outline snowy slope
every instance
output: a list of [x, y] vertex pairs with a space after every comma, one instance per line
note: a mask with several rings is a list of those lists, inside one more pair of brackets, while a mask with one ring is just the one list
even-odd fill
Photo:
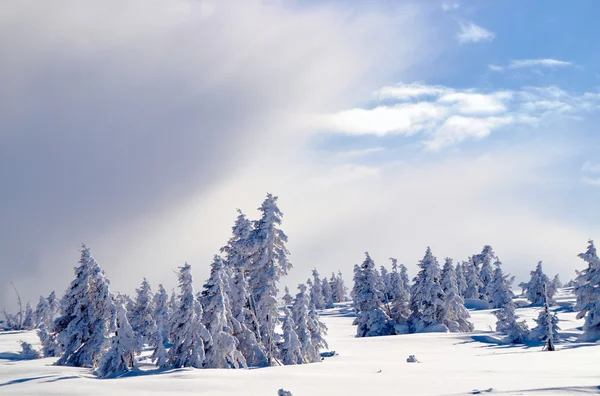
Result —
[[[165, 395], [199, 394], [214, 395], [276, 395], [279, 387], [292, 391], [295, 396], [311, 395], [463, 395], [491, 389], [490, 394], [514, 395], [599, 394], [600, 374], [596, 362], [600, 352], [598, 345], [574, 342], [582, 323], [569, 308], [573, 301], [571, 296], [563, 292], [558, 297], [558, 305], [553, 308], [558, 311], [562, 332], [568, 339], [558, 344], [558, 352], [541, 352], [540, 346], [518, 347], [490, 343], [498, 336], [489, 330], [496, 320], [489, 311], [470, 311], [477, 330], [471, 334], [420, 334], [360, 339], [354, 338], [355, 328], [352, 324], [351, 310], [343, 306], [324, 311], [322, 318], [329, 328], [328, 342], [338, 355], [315, 364], [246, 370], [175, 370], [157, 373], [152, 371], [117, 379], [100, 380], [93, 377], [90, 370], [52, 366], [54, 359], [43, 359], [28, 361], [18, 360], [19, 339], [37, 344], [37, 338], [33, 332], [0, 332], [0, 394], [5, 395]], [[532, 324], [538, 309], [525, 307], [517, 309], [517, 314]], [[413, 353], [421, 363], [407, 363], [406, 358]]]

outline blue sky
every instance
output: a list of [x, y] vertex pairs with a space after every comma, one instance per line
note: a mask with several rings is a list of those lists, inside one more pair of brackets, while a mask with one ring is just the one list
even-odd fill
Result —
[[25, 299], [37, 302], [37, 294], [64, 290], [72, 276], [80, 243], [85, 241], [111, 280], [113, 289], [130, 293], [145, 277], [170, 289], [176, 284], [172, 269], [188, 261], [199, 284], [207, 275], [212, 256], [227, 241], [238, 207], [253, 218], [267, 191], [279, 196], [294, 269], [283, 282], [293, 290], [316, 266], [324, 273], [341, 270], [347, 277], [366, 249], [380, 266], [393, 256], [407, 265], [412, 276], [428, 244], [441, 261], [446, 255], [460, 261], [491, 243], [508, 271], [522, 280], [540, 259], [548, 272], [569, 279], [582, 264], [575, 256], [587, 246], [587, 238], [600, 238], [600, 170], [598, 126], [600, 109], [597, 1], [367, 1], [175, 0], [160, 2], [108, 0], [83, 4], [75, 0], [61, 0], [31, 8], [27, 2], [0, 2], [0, 100], [0, 219], [0, 280], [0, 306], [15, 306], [8, 281], [20, 285]]

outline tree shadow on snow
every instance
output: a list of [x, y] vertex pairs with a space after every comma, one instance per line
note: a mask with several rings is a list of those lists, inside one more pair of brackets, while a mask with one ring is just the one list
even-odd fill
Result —
[[1, 387], [23, 383], [31, 381], [46, 378], [54, 376], [52, 375], [46, 375], [44, 376], [30, 377], [12, 380], [4, 383], [0, 383], [0, 387]]

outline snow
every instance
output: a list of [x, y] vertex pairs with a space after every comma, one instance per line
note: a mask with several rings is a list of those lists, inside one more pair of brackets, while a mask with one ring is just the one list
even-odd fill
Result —
[[[146, 361], [140, 363], [141, 371], [131, 373], [123, 378], [101, 380], [94, 377], [90, 369], [53, 366], [54, 358], [19, 360], [20, 341], [27, 341], [39, 349], [39, 341], [34, 332], [0, 332], [0, 394], [15, 395], [123, 395], [133, 396], [155, 394], [168, 395], [205, 394], [213, 396], [238, 395], [276, 395], [281, 387], [296, 396], [311, 395], [372, 395], [387, 394], [422, 395], [446, 395], [487, 394], [517, 395], [598, 394], [600, 377], [595, 361], [600, 351], [598, 344], [575, 342], [584, 320], [575, 320], [576, 313], [569, 309], [575, 298], [562, 289], [556, 296], [557, 304], [551, 309], [559, 315], [562, 339], [558, 344], [556, 352], [541, 352], [541, 345], [511, 346], [499, 343], [500, 335], [491, 331], [496, 321], [490, 310], [470, 310], [475, 329], [474, 333], [434, 333], [362, 338], [355, 338], [351, 304], [336, 304], [334, 308], [321, 311], [321, 319], [329, 329], [327, 339], [330, 350], [337, 351], [335, 355], [315, 364], [272, 367], [246, 370], [196, 369], [157, 370]], [[532, 327], [539, 313], [539, 307], [517, 308], [516, 313]], [[418, 364], [406, 363], [409, 355], [418, 356]], [[149, 356], [152, 351], [148, 348], [141, 356]]]

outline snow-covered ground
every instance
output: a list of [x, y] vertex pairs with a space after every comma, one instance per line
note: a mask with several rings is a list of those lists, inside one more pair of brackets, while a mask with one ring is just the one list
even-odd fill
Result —
[[[558, 312], [562, 333], [567, 339], [559, 342], [557, 352], [542, 352], [540, 346], [505, 346], [495, 342], [497, 334], [491, 331], [496, 321], [489, 310], [470, 312], [477, 331], [469, 334], [420, 334], [358, 339], [354, 337], [356, 329], [352, 324], [351, 309], [343, 306], [323, 312], [322, 320], [329, 327], [328, 342], [337, 355], [315, 364], [243, 370], [202, 370], [188, 369], [159, 372], [147, 371], [123, 378], [102, 380], [95, 378], [88, 369], [52, 366], [54, 359], [18, 360], [19, 340], [40, 344], [34, 332], [0, 332], [0, 395], [176, 395], [188, 394], [223, 395], [276, 395], [279, 387], [291, 391], [295, 396], [336, 395], [460, 395], [482, 393], [509, 395], [600, 394], [600, 373], [597, 362], [600, 352], [599, 345], [575, 342], [582, 322], [575, 319], [575, 313], [571, 312], [572, 296], [562, 292], [557, 296], [558, 304], [552, 309]], [[524, 307], [517, 310], [518, 314], [532, 325], [539, 309]], [[416, 355], [420, 363], [406, 363], [408, 355]]]

